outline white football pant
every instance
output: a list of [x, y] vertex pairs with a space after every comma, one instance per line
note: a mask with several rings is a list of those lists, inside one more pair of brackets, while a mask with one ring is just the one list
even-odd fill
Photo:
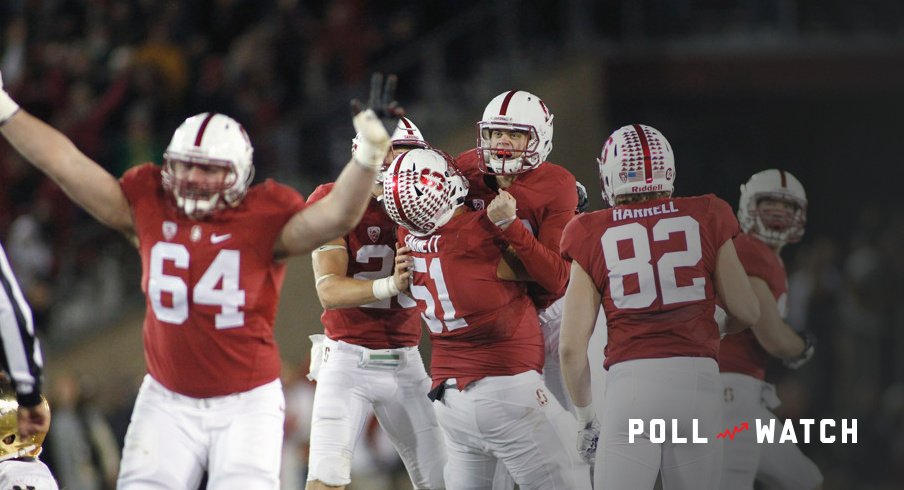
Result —
[[245, 392], [224, 396], [200, 399], [188, 397], [170, 391], [147, 374], [139, 391], [126, 437], [117, 489], [133, 490], [140, 489], [196, 490], [205, 470], [209, 473], [207, 488], [211, 490], [244, 489], [275, 490], [279, 488], [279, 474], [282, 445], [285, 403], [281, 383], [279, 379]]
[[[610, 367], [602, 406], [597, 405], [596, 410], [601, 418], [601, 434], [594, 475], [596, 489], [624, 489], [639, 490], [652, 489], [661, 470], [663, 490], [714, 490], [718, 488], [722, 455], [722, 440], [715, 437], [722, 428], [722, 389], [716, 361], [710, 358], [674, 357], [672, 358], [631, 360], [618, 363]], [[650, 439], [650, 423], [651, 419], [664, 419], [666, 423], [666, 442], [653, 444]], [[629, 419], [643, 419], [644, 433], [635, 437], [633, 443], [629, 443]], [[707, 444], [692, 444], [692, 419], [697, 419], [697, 435], [709, 439]], [[678, 437], [687, 437], [687, 443], [672, 443], [672, 419], [678, 420]]]
[[503, 461], [507, 469], [521, 489], [554, 490], [581, 490], [590, 488], [589, 467], [580, 460], [576, 447], [577, 428], [574, 417], [561, 406], [545, 385], [541, 375], [533, 370], [511, 376], [486, 377], [475, 382], [462, 391], [452, 386], [447, 387], [442, 399], [433, 403], [447, 443], [448, 460], [445, 471], [446, 489], [451, 490], [481, 490], [491, 488], [498, 459]]
[[[351, 481], [351, 460], [357, 442], [372, 407], [378, 422], [387, 433], [405, 465], [415, 489], [443, 489], [443, 467], [445, 463], [444, 442], [430, 401], [427, 396], [431, 383], [417, 347], [379, 350], [368, 349], [341, 341], [337, 342], [327, 338], [324, 342], [325, 354], [317, 379], [312, 419], [308, 481], [317, 480], [331, 486], [348, 485]], [[377, 368], [360, 366], [363, 357], [371, 354], [398, 355], [399, 365], [395, 368], [383, 364]]]
[[[767, 484], [768, 488], [778, 490], [811, 490], [820, 486], [823, 480], [822, 474], [816, 465], [793, 443], [757, 444], [755, 426], [757, 418], [765, 424], [776, 416], [769, 411], [780, 405], [773, 386], [752, 376], [736, 373], [722, 373], [725, 427], [733, 427], [747, 421], [750, 430], [737, 433], [733, 440], [725, 442], [721, 483], [721, 488], [727, 490], [752, 490], [755, 480]], [[782, 427], [782, 422], [777, 420], [776, 427]]]

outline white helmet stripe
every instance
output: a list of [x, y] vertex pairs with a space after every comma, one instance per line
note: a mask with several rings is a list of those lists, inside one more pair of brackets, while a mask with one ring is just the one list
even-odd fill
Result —
[[642, 148], [645, 183], [652, 184], [653, 178], [651, 155], [649, 144], [643, 129], [639, 124], [633, 124], [632, 126], [638, 137]]

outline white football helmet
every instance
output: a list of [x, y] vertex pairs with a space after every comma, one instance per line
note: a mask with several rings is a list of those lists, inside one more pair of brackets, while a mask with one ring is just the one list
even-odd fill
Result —
[[[378, 183], [382, 183], [384, 173], [400, 150], [408, 150], [416, 148], [430, 148], [429, 142], [427, 143], [418, 127], [408, 117], [400, 117], [397, 124], [396, 128], [391, 136], [391, 150], [387, 155], [381, 168], [377, 173], [376, 180]], [[356, 134], [352, 141], [352, 156], [357, 151], [360, 134]]]
[[457, 208], [463, 204], [468, 190], [468, 181], [455, 166], [451, 157], [440, 151], [433, 149], [413, 149], [397, 157], [386, 171], [383, 183], [383, 205], [388, 215], [398, 224], [404, 227], [417, 236], [425, 236], [431, 234], [450, 220]]
[[622, 195], [656, 192], [673, 192], [676, 173], [674, 154], [669, 142], [658, 130], [646, 125], [635, 124], [622, 127], [611, 134], [607, 140], [598, 159], [602, 196], [611, 206], [615, 205], [616, 197]]
[[[770, 169], [753, 174], [746, 184], [740, 185], [741, 192], [738, 213], [739, 224], [745, 233], [750, 233], [769, 245], [780, 247], [787, 243], [795, 243], [800, 241], [804, 234], [806, 221], [807, 199], [804, 188], [797, 178], [785, 170]], [[790, 211], [782, 210], [758, 210], [758, 204], [765, 199], [783, 201], [793, 205], [794, 209]]]
[[[512, 90], [501, 94], [492, 99], [485, 109], [482, 120], [478, 122], [478, 165], [481, 171], [490, 174], [514, 175], [530, 171], [543, 163], [552, 149], [553, 127], [553, 115], [539, 97], [528, 92]], [[492, 148], [490, 137], [494, 129], [527, 132], [528, 141], [524, 150], [519, 155], [508, 148]]]
[[[164, 187], [174, 195], [177, 206], [189, 217], [195, 219], [201, 218], [225, 206], [237, 206], [245, 195], [253, 179], [254, 171], [252, 160], [253, 149], [249, 138], [243, 127], [235, 120], [225, 115], [216, 113], [201, 113], [185, 120], [176, 130], [164, 154], [164, 164], [162, 174]], [[175, 166], [177, 162], [198, 166], [214, 166], [228, 169], [228, 173], [221, 185], [208, 187], [195, 185], [177, 177]]]

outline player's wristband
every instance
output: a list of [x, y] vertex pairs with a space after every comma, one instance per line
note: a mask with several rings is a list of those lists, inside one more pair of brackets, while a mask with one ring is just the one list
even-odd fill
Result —
[[396, 286], [393, 275], [372, 281], [372, 295], [378, 299], [386, 299], [398, 295], [401, 290]]
[[5, 124], [9, 118], [11, 118], [19, 109], [19, 105], [14, 101], [12, 99], [5, 90], [0, 89], [0, 125]]
[[578, 424], [579, 429], [583, 429], [594, 420], [596, 419], [596, 414], [594, 408], [592, 404], [585, 407], [580, 407], [575, 405], [575, 414]]
[[511, 217], [498, 221], [494, 221], [493, 224], [498, 227], [501, 228], [508, 225], [516, 220], [518, 218], [515, 216], [511, 216]]

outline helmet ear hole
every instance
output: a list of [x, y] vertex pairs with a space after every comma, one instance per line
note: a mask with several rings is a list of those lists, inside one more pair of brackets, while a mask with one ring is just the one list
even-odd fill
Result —
[[16, 439], [16, 434], [10, 434], [2, 440], [3, 443], [9, 445], [14, 443]]

